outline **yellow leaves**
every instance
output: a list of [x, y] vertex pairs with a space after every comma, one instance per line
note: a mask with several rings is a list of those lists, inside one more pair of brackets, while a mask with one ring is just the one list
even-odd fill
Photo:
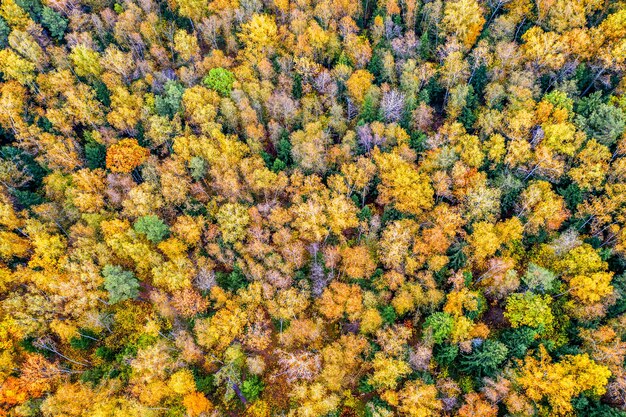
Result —
[[357, 219], [358, 210], [353, 201], [349, 199], [344, 195], [338, 195], [331, 198], [326, 205], [326, 209], [329, 229], [336, 235], [340, 236], [347, 229], [358, 227], [358, 217]]
[[395, 221], [387, 226], [383, 232], [379, 244], [379, 257], [383, 264], [388, 268], [398, 270], [402, 270], [407, 260], [408, 253], [415, 231], [417, 228], [417, 224], [411, 220], [403, 219], [404, 220]]
[[494, 255], [501, 246], [521, 239], [523, 228], [519, 219], [514, 217], [506, 221], [495, 224], [484, 222], [475, 223], [473, 227], [473, 231], [468, 240], [472, 249], [472, 256], [480, 265], [490, 257]]
[[364, 246], [357, 246], [355, 247], [346, 247], [341, 252], [342, 260], [342, 264], [347, 276], [354, 279], [365, 278], [369, 278], [376, 268], [376, 264], [371, 258], [370, 253], [368, 248]]
[[554, 192], [550, 183], [541, 180], [530, 182], [529, 186], [525, 189], [520, 198], [522, 209], [520, 214], [527, 217], [526, 230], [530, 233], [534, 233], [538, 231], [540, 227], [544, 227], [550, 230], [557, 230], [568, 215], [563, 198]]
[[247, 207], [243, 205], [234, 203], [227, 203], [221, 206], [216, 216], [218, 224], [222, 233], [223, 240], [227, 243], [235, 243], [243, 240], [247, 232], [247, 227], [250, 221]]
[[195, 321], [194, 331], [198, 340], [198, 344], [207, 348], [214, 352], [221, 352], [237, 337], [242, 333], [248, 321], [245, 312], [236, 306], [231, 309], [221, 308], [212, 317]]
[[48, 62], [48, 58], [44, 51], [35, 40], [32, 35], [27, 32], [18, 30], [13, 30], [8, 37], [9, 45], [17, 52], [35, 65], [38, 71], [42, 71]]
[[526, 59], [538, 66], [544, 66], [553, 69], [561, 68], [565, 62], [566, 57], [565, 52], [566, 46], [563, 42], [561, 36], [554, 32], [545, 32], [538, 26], [534, 26], [523, 34], [522, 38], [525, 42], [522, 48], [525, 55]]
[[[0, 292], [6, 292], [14, 280], [13, 275], [11, 270], [4, 265], [0, 263]], [[0, 346], [2, 346], [2, 337], [0, 337]], [[0, 251], [2, 250], [0, 247]]]
[[560, 271], [566, 276], [581, 275], [606, 270], [609, 265], [605, 262], [604, 262], [596, 250], [589, 243], [583, 243], [583, 244], [575, 247], [566, 253], [564, 257], [556, 263], [556, 269]]
[[609, 168], [609, 162], [611, 158], [611, 152], [607, 147], [599, 143], [594, 138], [587, 142], [582, 150], [578, 154], [576, 158], [580, 165], [571, 169], [568, 174], [579, 186], [582, 189], [599, 190], [602, 185]]
[[343, 44], [344, 50], [347, 55], [354, 64], [356, 68], [362, 68], [366, 67], [372, 56], [372, 48], [366, 36], [358, 36], [353, 33], [349, 33], [345, 36]]
[[202, 217], [194, 217], [187, 215], [183, 215], [178, 217], [177, 217], [175, 222], [171, 229], [176, 235], [186, 243], [192, 246], [194, 246], [200, 243], [204, 221]]
[[99, 77], [103, 70], [100, 61], [100, 56], [97, 52], [83, 44], [75, 46], [69, 56], [74, 68], [75, 73], [79, 76], [84, 77], [84, 76]]
[[442, 23], [443, 28], [446, 33], [455, 37], [468, 49], [473, 46], [481, 31], [485, 22], [480, 4], [475, 0], [457, 0], [457, 1], [445, 3], [444, 15]]
[[498, 413], [498, 407], [483, 399], [481, 395], [476, 393], [470, 393], [465, 396], [465, 402], [458, 412], [458, 417], [472, 417], [476, 416], [487, 417], [497, 417]]
[[208, 10], [208, 0], [176, 0], [175, 3], [178, 7], [178, 11], [181, 15], [190, 19], [195, 22], [199, 22], [206, 14]]
[[205, 134], [210, 133], [211, 125], [217, 114], [217, 108], [219, 104], [219, 97], [218, 93], [201, 85], [197, 85], [184, 90], [182, 98], [182, 104], [186, 115], [194, 125], [200, 126]]
[[339, 404], [340, 399], [338, 395], [331, 393], [320, 383], [314, 383], [312, 384], [300, 384], [295, 386], [290, 396], [297, 406], [287, 415], [290, 417], [312, 417], [324, 415], [336, 409]]
[[545, 124], [543, 127], [545, 135], [542, 144], [552, 150], [569, 156], [573, 156], [584, 140], [584, 134], [581, 132], [576, 132], [576, 128], [573, 124], [566, 122], [561, 123], [551, 124]]
[[86, 169], [82, 169], [72, 174], [72, 186], [66, 190], [66, 194], [72, 202], [81, 212], [90, 213], [97, 213], [105, 206], [104, 193], [106, 186], [104, 178], [104, 171], [100, 169], [92, 170]]
[[95, 400], [93, 391], [86, 385], [78, 383], [73, 384], [63, 383], [54, 394], [46, 397], [42, 404], [41, 409], [44, 415], [52, 416], [67, 417], [82, 416], [85, 411], [90, 409]]
[[31, 83], [34, 79], [34, 75], [35, 65], [29, 61], [22, 58], [11, 49], [2, 49], [0, 52], [0, 69], [6, 78], [15, 80], [23, 85]]
[[443, 408], [443, 404], [438, 397], [438, 393], [436, 385], [426, 384], [418, 380], [407, 382], [405, 385], [398, 393], [398, 401], [399, 399], [398, 411], [404, 415], [411, 417], [435, 417], [441, 415]]
[[547, 400], [551, 408], [552, 415], [559, 416], [569, 415], [573, 409], [571, 399], [585, 391], [590, 391], [597, 395], [601, 395], [605, 393], [608, 380], [611, 374], [607, 367], [595, 363], [587, 354], [575, 355], [567, 355], [560, 363], [552, 363], [550, 358], [542, 344], [540, 350], [540, 359], [538, 360], [530, 356], [526, 358], [520, 374], [515, 381], [520, 384], [529, 398], [536, 402]]
[[572, 295], [582, 302], [584, 304], [591, 304], [596, 303], [613, 293], [613, 286], [610, 284], [613, 274], [606, 272], [599, 272], [588, 275], [578, 275], [572, 278], [569, 282]]
[[[29, 267], [34, 268], [52, 269], [57, 268], [60, 258], [67, 254], [67, 242], [61, 235], [48, 233], [38, 225], [31, 224], [26, 229], [30, 238], [30, 242], [34, 249], [34, 252], [29, 262]], [[21, 246], [17, 245], [18, 249]]]
[[366, 339], [361, 336], [351, 334], [341, 335], [338, 340], [325, 346], [322, 350], [323, 368], [319, 377], [319, 380], [324, 382], [325, 386], [331, 391], [336, 392], [346, 388], [351, 384], [356, 383], [360, 367], [362, 364], [361, 356], [366, 352], [369, 347]]
[[418, 171], [415, 166], [404, 160], [398, 155], [394, 153], [382, 153], [375, 148], [373, 155], [375, 161], [380, 171], [381, 183], [378, 187], [379, 194], [378, 201], [381, 204], [393, 204], [397, 210], [402, 211], [419, 216], [426, 209], [433, 207], [433, 197], [434, 193], [427, 175]]
[[303, 169], [315, 172], [325, 172], [327, 168], [327, 156], [325, 151], [330, 141], [328, 134], [322, 120], [305, 125], [304, 130], [299, 130], [291, 134], [292, 151], [292, 155], [294, 159]]
[[111, 92], [111, 109], [107, 116], [107, 121], [113, 125], [117, 129], [123, 131], [127, 131], [134, 129], [140, 117], [143, 101], [141, 96], [137, 94], [131, 93], [123, 86], [115, 86]]
[[107, 168], [114, 172], [129, 173], [138, 166], [145, 162], [149, 155], [149, 151], [139, 145], [136, 139], [132, 138], [128, 138], [120, 140], [120, 141], [108, 148], [106, 159]]
[[309, 195], [306, 200], [293, 205], [291, 211], [295, 217], [291, 225], [298, 233], [300, 238], [308, 241], [317, 242], [321, 241], [331, 232], [337, 236], [342, 237], [344, 232], [348, 229], [357, 227], [359, 223], [357, 216], [358, 210], [352, 201], [344, 195], [336, 195], [330, 198], [326, 196], [314, 195]]
[[0, 15], [10, 26], [22, 29], [29, 25], [32, 21], [26, 11], [19, 6], [14, 0], [2, 0], [0, 7]]
[[395, 389], [399, 379], [411, 373], [411, 369], [407, 363], [402, 360], [389, 357], [381, 352], [377, 352], [372, 362], [373, 373], [369, 379], [369, 383], [377, 387], [384, 389]]
[[168, 383], [170, 389], [177, 394], [182, 395], [193, 393], [196, 389], [194, 377], [190, 370], [186, 369], [181, 369], [170, 376]]
[[183, 61], [189, 61], [196, 58], [199, 58], [200, 51], [197, 40], [196, 36], [192, 34], [188, 34], [187, 31], [181, 29], [176, 32], [174, 36], [174, 49], [178, 54], [179, 58]]
[[360, 332], [364, 334], [369, 334], [375, 332], [382, 324], [382, 318], [379, 312], [376, 308], [367, 308], [363, 313], [361, 318], [360, 327]]
[[366, 70], [361, 69], [354, 72], [346, 82], [346, 86], [351, 97], [357, 104], [361, 104], [374, 79], [373, 75]]
[[541, 295], [528, 292], [512, 294], [507, 300], [506, 310], [504, 315], [511, 323], [511, 327], [516, 328], [522, 326], [528, 326], [538, 328], [543, 331], [550, 330], [554, 320], [554, 316], [551, 309], [552, 298], [548, 295]]
[[242, 30], [238, 37], [243, 43], [245, 47], [244, 53], [250, 58], [254, 60], [260, 60], [263, 58], [271, 57], [274, 53], [278, 42], [278, 29], [273, 17], [263, 14], [254, 14], [250, 20], [242, 25]]
[[478, 310], [479, 306], [478, 292], [469, 290], [468, 288], [462, 288], [462, 289], [450, 292], [447, 296], [446, 303], [443, 308], [443, 311], [457, 317], [462, 316], [466, 312], [474, 312]]
[[399, 315], [403, 315], [408, 312], [413, 311], [417, 308], [426, 305], [428, 299], [419, 283], [406, 283], [399, 290], [391, 301], [391, 304]]
[[299, 291], [295, 288], [290, 288], [285, 290], [278, 290], [272, 298], [267, 304], [268, 313], [274, 318], [284, 320], [289, 320], [299, 315], [305, 311], [309, 305], [308, 293], [301, 291]]
[[192, 263], [186, 256], [175, 258], [152, 268], [152, 273], [154, 285], [164, 288], [171, 291], [187, 288], [191, 286], [191, 280], [195, 271]]
[[23, 258], [27, 255], [30, 249], [29, 240], [12, 232], [4, 230], [0, 230], [0, 258], [6, 261], [10, 260], [14, 257]]

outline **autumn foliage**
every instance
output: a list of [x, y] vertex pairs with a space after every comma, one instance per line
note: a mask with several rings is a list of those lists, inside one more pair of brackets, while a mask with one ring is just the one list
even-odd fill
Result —
[[0, 417], [392, 417], [626, 417], [626, 2], [622, 0], [245, 0], [0, 0]]

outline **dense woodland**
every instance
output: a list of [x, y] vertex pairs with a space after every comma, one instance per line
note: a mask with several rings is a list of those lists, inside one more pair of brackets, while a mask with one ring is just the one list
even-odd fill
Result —
[[249, 416], [253, 417], [532, 416], [626, 417], [626, 1], [582, 0], [0, 0], [0, 416], [117, 417]]

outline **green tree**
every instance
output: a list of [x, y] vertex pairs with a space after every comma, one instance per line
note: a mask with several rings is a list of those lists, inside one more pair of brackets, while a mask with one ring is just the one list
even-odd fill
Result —
[[252, 402], [256, 400], [260, 395], [264, 389], [264, 385], [261, 379], [257, 376], [253, 375], [244, 380], [242, 384], [241, 390], [246, 400]]
[[480, 377], [485, 376], [490, 376], [494, 375], [503, 361], [507, 358], [508, 348], [501, 342], [489, 339], [486, 340], [472, 351], [469, 355], [463, 355], [461, 359], [461, 365], [464, 370]]
[[589, 138], [594, 138], [600, 143], [607, 146], [611, 146], [623, 132], [626, 125], [626, 117], [621, 109], [603, 102], [602, 101], [600, 92], [597, 92], [582, 100], [577, 107], [579, 114], [576, 119], [581, 128], [586, 132]]
[[225, 97], [229, 96], [232, 90], [235, 79], [234, 74], [228, 70], [223, 68], [214, 68], [210, 70], [208, 75], [204, 78], [203, 83], [209, 88], [217, 92], [221, 95]]
[[154, 243], [158, 243], [169, 235], [169, 228], [158, 216], [154, 215], [148, 215], [140, 217], [134, 224], [135, 231], [145, 234], [147, 239]]
[[129, 299], [135, 299], [139, 294], [140, 285], [134, 274], [130, 271], [123, 270], [120, 266], [114, 265], [105, 265], [102, 271], [102, 274], [104, 278], [104, 287], [109, 293], [109, 301], [113, 304]]
[[58, 40], [62, 39], [64, 35], [68, 25], [68, 21], [60, 14], [49, 7], [44, 6], [41, 18], [42, 23], [45, 28], [50, 32], [51, 36]]
[[164, 87], [164, 93], [155, 97], [155, 106], [156, 110], [159, 115], [172, 117], [181, 110], [181, 102], [184, 91], [183, 87], [180, 83], [169, 80]]
[[8, 43], [8, 36], [11, 30], [4, 19], [0, 18], [0, 49], [3, 49], [7, 47]]
[[425, 321], [423, 326], [425, 331], [430, 331], [432, 336], [433, 341], [436, 343], [441, 343], [448, 337], [452, 331], [454, 323], [454, 318], [450, 314], [443, 312], [436, 312], [429, 316]]

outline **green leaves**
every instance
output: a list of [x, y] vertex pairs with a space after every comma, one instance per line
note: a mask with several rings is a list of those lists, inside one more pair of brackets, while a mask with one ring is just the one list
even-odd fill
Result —
[[109, 265], [105, 265], [102, 271], [102, 274], [104, 278], [104, 287], [109, 293], [109, 301], [113, 304], [129, 299], [135, 299], [139, 294], [139, 290], [140, 286], [138, 281], [132, 272], [124, 270], [119, 266]]
[[145, 234], [147, 239], [155, 244], [161, 241], [169, 235], [169, 227], [158, 217], [154, 215], [148, 215], [140, 217], [134, 224], [135, 231]]
[[501, 342], [494, 340], [486, 340], [476, 348], [468, 355], [464, 355], [461, 359], [461, 365], [464, 371], [474, 374], [480, 377], [485, 376], [493, 376], [501, 364], [506, 360], [508, 352], [506, 345]]
[[442, 343], [450, 334], [453, 328], [454, 321], [453, 317], [449, 314], [444, 312], [436, 312], [429, 316], [425, 321], [423, 326], [425, 331], [430, 331], [432, 339], [436, 343]]
[[607, 103], [602, 103], [601, 97], [601, 93], [597, 92], [584, 99], [579, 103], [578, 108], [579, 114], [576, 119], [581, 128], [586, 132], [589, 138], [594, 138], [600, 143], [607, 146], [613, 145], [619, 136], [623, 133], [626, 126], [626, 116], [622, 110]]
[[50, 32], [51, 36], [60, 41], [63, 37], [66, 29], [68, 25], [68, 21], [60, 14], [49, 7], [44, 6], [41, 17], [42, 23], [45, 28]]
[[181, 110], [181, 102], [184, 91], [184, 89], [182, 85], [174, 81], [167, 81], [164, 87], [164, 94], [155, 97], [155, 106], [156, 110], [159, 115], [172, 117]]
[[203, 83], [209, 88], [217, 92], [221, 95], [225, 97], [229, 96], [232, 90], [235, 79], [233, 73], [223, 68], [214, 68], [210, 70], [208, 75], [204, 78]]
[[260, 395], [264, 388], [264, 385], [261, 379], [258, 376], [254, 375], [246, 379], [242, 384], [241, 390], [246, 400], [251, 402], [255, 401]]

